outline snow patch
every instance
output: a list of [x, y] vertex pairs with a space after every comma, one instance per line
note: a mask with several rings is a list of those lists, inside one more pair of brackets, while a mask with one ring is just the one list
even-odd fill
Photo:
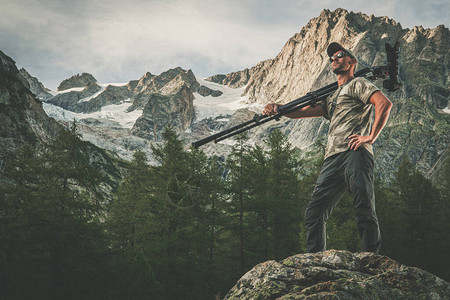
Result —
[[224, 139], [226, 140], [222, 140], [217, 143], [219, 144], [231, 146], [234, 146], [235, 145], [237, 141], [233, 139]]
[[107, 87], [102, 85], [100, 90], [94, 94], [90, 96], [79, 100], [79, 102], [87, 102], [96, 97], [100, 95], [106, 88]]
[[240, 88], [232, 88], [227, 86], [197, 78], [197, 81], [201, 84], [213, 90], [220, 90], [223, 94], [218, 97], [208, 96], [204, 97], [197, 93], [193, 93], [195, 97], [194, 102], [194, 106], [196, 110], [196, 121], [198, 121], [209, 118], [215, 118], [222, 115], [223, 116], [231, 115], [238, 109], [246, 108], [260, 114], [264, 107], [263, 104], [255, 103], [248, 103], [248, 99], [247, 96], [242, 96], [245, 90], [245, 86]]
[[227, 118], [220, 118], [215, 120], [217, 122], [227, 122], [231, 119]]
[[143, 110], [139, 110], [137, 109], [127, 113], [127, 109], [132, 105], [130, 99], [126, 99], [122, 104], [114, 105], [109, 105], [102, 107], [101, 111], [97, 112], [89, 113], [77, 113], [69, 111], [55, 105], [47, 103], [43, 103], [43, 107], [46, 112], [49, 116], [62, 121], [70, 122], [74, 120], [78, 120], [90, 118], [99, 119], [106, 119], [117, 122], [120, 126], [126, 129], [131, 129], [136, 121], [142, 114]]
[[53, 92], [52, 94], [56, 95], [61, 94], [67, 93], [70, 92], [80, 92], [84, 90], [86, 88], [84, 87], [75, 87], [73, 88], [67, 89], [60, 91]]
[[110, 85], [113, 86], [124, 86], [128, 84], [128, 82], [126, 83], [109, 83], [99, 84], [98, 82], [98, 86], [99, 85], [106, 88], [106, 87]]
[[[72, 88], [60, 91], [55, 91], [49, 90], [49, 93], [55, 96], [59, 94], [62, 94], [70, 92], [81, 92], [87, 87], [76, 87]], [[102, 89], [98, 92], [97, 92], [95, 96], [93, 94], [92, 98], [96, 97], [96, 96], [102, 92], [109, 86], [124, 86], [128, 84], [129, 83], [97, 83]]]

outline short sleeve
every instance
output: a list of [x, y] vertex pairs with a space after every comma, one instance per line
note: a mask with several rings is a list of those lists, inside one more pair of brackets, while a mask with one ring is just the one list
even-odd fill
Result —
[[372, 83], [368, 80], [364, 78], [358, 78], [353, 86], [353, 87], [350, 92], [351, 92], [352, 96], [359, 99], [365, 104], [369, 104], [369, 100], [371, 96], [374, 92], [379, 91], [379, 88]]

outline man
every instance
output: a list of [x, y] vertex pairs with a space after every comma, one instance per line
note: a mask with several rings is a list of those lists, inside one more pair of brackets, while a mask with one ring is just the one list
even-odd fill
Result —
[[[357, 60], [351, 52], [337, 43], [331, 43], [326, 50], [330, 59], [332, 70], [336, 74], [339, 87], [336, 92], [319, 104], [314, 106], [307, 106], [299, 110], [286, 115], [291, 118], [324, 117], [330, 120], [327, 144], [324, 163], [309, 204], [305, 213], [305, 223], [307, 231], [306, 246], [308, 252], [317, 252], [326, 250], [326, 222], [333, 209], [348, 189], [353, 194], [357, 225], [362, 244], [362, 250], [377, 253], [381, 244], [381, 238], [378, 221], [375, 210], [375, 201], [373, 183], [373, 150], [372, 145], [377, 139], [388, 119], [392, 104], [382, 93], [378, 88], [365, 78], [353, 78]], [[269, 103], [262, 112], [267, 115], [277, 114], [278, 105], [274, 103]], [[371, 112], [373, 104], [375, 108], [375, 117], [372, 125]]]

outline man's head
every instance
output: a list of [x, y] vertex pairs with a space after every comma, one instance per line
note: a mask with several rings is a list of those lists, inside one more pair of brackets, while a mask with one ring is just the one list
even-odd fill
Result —
[[349, 71], [352, 77], [356, 67], [357, 60], [353, 53], [350, 50], [346, 49], [339, 44], [334, 42], [329, 45], [327, 49], [327, 53], [330, 58], [330, 61], [332, 65], [333, 72], [336, 74], [343, 74]]

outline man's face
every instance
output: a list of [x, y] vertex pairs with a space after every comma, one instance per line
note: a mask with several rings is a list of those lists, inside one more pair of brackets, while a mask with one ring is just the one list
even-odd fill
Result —
[[335, 52], [331, 58], [333, 59], [332, 64], [331, 62], [332, 69], [335, 74], [342, 74], [349, 71], [353, 65], [355, 65], [356, 61], [349, 56], [344, 52], [344, 51], [340, 50], [336, 52]]

